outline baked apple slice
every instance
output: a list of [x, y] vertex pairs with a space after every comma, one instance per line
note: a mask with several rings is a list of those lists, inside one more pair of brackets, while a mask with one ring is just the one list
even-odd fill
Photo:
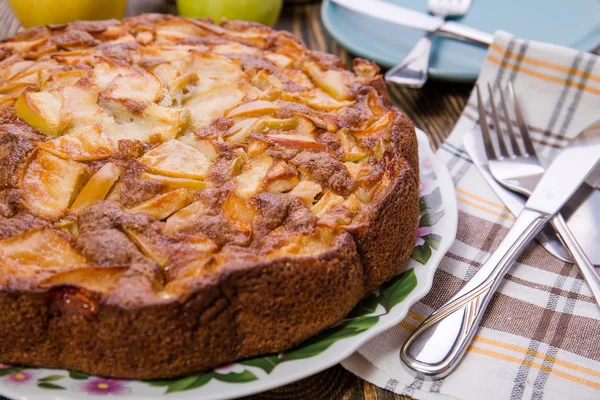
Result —
[[304, 180], [298, 183], [292, 190], [290, 193], [291, 194], [300, 198], [301, 198], [308, 207], [311, 207], [313, 204], [316, 196], [321, 193], [323, 189], [318, 183], [312, 181]]
[[257, 214], [256, 210], [238, 196], [233, 192], [229, 192], [223, 205], [223, 216], [239, 231], [246, 233], [250, 233], [252, 230], [252, 222]]
[[300, 181], [298, 179], [296, 170], [291, 167], [283, 160], [279, 160], [272, 165], [268, 171], [265, 179], [267, 192], [276, 193], [286, 192], [293, 189]]
[[23, 91], [15, 103], [15, 111], [18, 117], [35, 129], [48, 136], [59, 136], [66, 128], [69, 122], [68, 118], [63, 107], [64, 100], [61, 93], [57, 91], [47, 92], [35, 92]]
[[191, 122], [193, 129], [199, 129], [209, 124], [215, 118], [222, 116], [228, 110], [238, 105], [244, 97], [244, 93], [238, 89], [237, 84], [229, 84], [229, 85], [217, 87], [205, 92], [199, 93], [191, 97], [185, 101], [183, 107], [189, 109]]
[[200, 201], [196, 201], [181, 209], [169, 217], [166, 221], [164, 228], [164, 232], [169, 235], [172, 235], [179, 231], [183, 230], [193, 221], [193, 217], [201, 213], [207, 209], [204, 203]]
[[188, 205], [191, 201], [191, 197], [189, 193], [186, 189], [178, 189], [158, 196], [127, 210], [129, 213], [144, 213], [149, 214], [158, 220], [161, 220], [166, 218]]
[[154, 75], [148, 72], [137, 72], [117, 76], [113, 79], [102, 96], [109, 99], [125, 101], [130, 101], [142, 103], [152, 103], [157, 101], [162, 91], [162, 84]]
[[87, 169], [84, 164], [69, 160], [62, 159], [42, 150], [37, 150], [22, 179], [22, 194], [26, 205], [34, 214], [52, 220], [56, 220], [65, 214], [78, 192], [84, 181]]
[[154, 173], [177, 178], [182, 178], [202, 180], [204, 179], [212, 163], [208, 157], [202, 152], [178, 140], [170, 140], [153, 149], [148, 152], [141, 158], [141, 162], [144, 164]]
[[92, 161], [104, 159], [109, 157], [116, 152], [116, 148], [106, 134], [100, 124], [95, 124], [75, 128], [65, 135], [49, 141], [39, 143], [38, 146], [48, 152], [59, 157], [77, 161]]
[[315, 63], [307, 63], [304, 68], [307, 73], [315, 85], [339, 101], [349, 100], [353, 97], [349, 86], [352, 75], [349, 71], [333, 70], [322, 71]]
[[109, 292], [118, 278], [127, 268], [122, 267], [83, 267], [60, 272], [46, 279], [42, 283], [42, 287], [73, 286], [89, 290], [94, 292], [105, 293]]
[[320, 143], [316, 142], [314, 138], [308, 136], [297, 134], [268, 134], [270, 135], [265, 135], [261, 138], [267, 142], [272, 144], [276, 144], [283, 147], [298, 149], [302, 150], [317, 151], [326, 151], [326, 146]]
[[241, 198], [245, 200], [258, 193], [262, 187], [267, 173], [273, 162], [273, 160], [270, 156], [262, 155], [250, 160], [244, 167], [242, 173], [235, 178], [236, 186], [235, 193]]
[[279, 107], [274, 103], [269, 101], [261, 100], [256, 100], [251, 102], [241, 105], [225, 113], [225, 117], [229, 118], [242, 117], [257, 117], [272, 114], [277, 111]]
[[110, 161], [100, 168], [87, 182], [73, 202], [70, 208], [73, 210], [85, 207], [95, 201], [104, 200], [112, 187], [119, 178], [121, 174], [121, 168]]
[[247, 139], [254, 129], [253, 127], [258, 119], [259, 118], [247, 118], [239, 121], [232, 126], [223, 136], [227, 143], [237, 143], [242, 142]]
[[45, 268], [65, 268], [82, 265], [86, 265], [87, 261], [74, 247], [65, 235], [56, 230], [49, 228], [43, 228], [24, 232], [16, 236], [0, 241], [0, 265], [6, 265], [27, 266]]
[[124, 228], [124, 231], [129, 238], [139, 247], [142, 252], [157, 263], [163, 269], [169, 262], [170, 255], [164, 242], [157, 234], [150, 235], [142, 231], [130, 228]]
[[319, 201], [311, 207], [311, 212], [317, 216], [318, 218], [322, 218], [329, 210], [336, 206], [341, 204], [345, 201], [344, 197], [335, 194], [330, 191], [326, 191]]
[[214, 145], [210, 142], [212, 141], [206, 139], [202, 139], [197, 136], [192, 132], [191, 132], [177, 138], [181, 142], [190, 146], [201, 152], [212, 162], [213, 162], [219, 157]]
[[200, 190], [205, 188], [209, 186], [208, 182], [193, 179], [183, 178], [178, 178], [170, 177], [162, 175], [158, 175], [149, 173], [142, 173], [141, 178], [145, 180], [150, 180], [159, 182], [163, 184], [163, 187], [170, 189], [180, 189], [180, 188], [192, 190]]

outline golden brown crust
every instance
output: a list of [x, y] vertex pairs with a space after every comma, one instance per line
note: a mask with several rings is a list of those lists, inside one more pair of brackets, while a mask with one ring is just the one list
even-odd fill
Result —
[[[228, 21], [219, 26], [207, 21], [157, 15], [146, 15], [122, 21], [79, 22], [67, 25], [32, 28], [0, 44], [0, 163], [17, 173], [0, 172], [0, 326], [0, 362], [69, 369], [118, 378], [156, 379], [188, 374], [242, 358], [288, 349], [340, 320], [364, 296], [401, 270], [413, 247], [418, 220], [418, 155], [413, 123], [388, 104], [388, 92], [376, 66], [366, 60], [356, 60], [354, 76], [336, 56], [310, 51], [292, 35], [251, 23]], [[200, 62], [190, 74], [184, 62]], [[222, 108], [207, 112], [216, 103]]]

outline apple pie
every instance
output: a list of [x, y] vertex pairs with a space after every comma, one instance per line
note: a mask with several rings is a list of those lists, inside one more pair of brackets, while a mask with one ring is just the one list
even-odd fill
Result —
[[167, 378], [199, 371], [243, 358], [286, 350], [342, 319], [363, 297], [402, 269], [414, 246], [419, 212], [417, 142], [412, 122], [389, 104], [388, 92], [376, 65], [358, 58], [351, 73], [336, 56], [310, 50], [292, 35], [252, 23], [225, 20], [222, 24], [164, 15], [144, 15], [119, 21], [80, 22], [32, 28], [0, 43], [0, 340], [0, 363], [69, 369], [110, 377], [146, 379]]

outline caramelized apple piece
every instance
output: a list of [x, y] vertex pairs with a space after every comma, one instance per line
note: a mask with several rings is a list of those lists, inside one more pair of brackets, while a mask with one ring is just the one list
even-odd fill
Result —
[[32, 90], [36, 90], [36, 85], [30, 83], [24, 82], [11, 82], [0, 85], [0, 98], [8, 98], [15, 99], [19, 97], [26, 89]]
[[100, 124], [93, 124], [95, 125], [84, 126], [73, 129], [70, 133], [49, 141], [39, 143], [38, 146], [46, 151], [59, 157], [79, 161], [91, 161], [104, 159], [114, 154], [116, 150], [112, 143], [104, 132]]
[[344, 151], [344, 157], [345, 161], [357, 161], [368, 156], [368, 154], [359, 148], [357, 144], [356, 140], [352, 135], [347, 128], [341, 128], [336, 134], [340, 141], [342, 148]]
[[326, 227], [319, 227], [316, 234], [299, 234], [290, 241], [290, 243], [268, 255], [268, 257], [291, 256], [311, 256], [319, 254], [329, 249], [334, 236], [332, 230]]
[[258, 119], [259, 118], [248, 118], [240, 121], [234, 124], [223, 136], [226, 142], [231, 143], [238, 143], [244, 141], [250, 134], [253, 130], [253, 126]]
[[302, 135], [296, 134], [270, 134], [264, 136], [264, 140], [271, 144], [275, 144], [279, 145], [283, 147], [294, 148], [303, 150], [316, 151], [324, 151], [327, 149], [323, 144], [316, 142], [314, 138]]
[[46, 287], [67, 286], [73, 286], [83, 288], [94, 292], [105, 293], [109, 292], [118, 277], [127, 269], [123, 267], [84, 267], [58, 273], [46, 279], [42, 282], [42, 286]]
[[179, 231], [184, 229], [189, 223], [193, 221], [192, 217], [199, 214], [205, 210], [206, 210], [205, 204], [199, 201], [196, 201], [185, 207], [181, 209], [177, 212], [170, 216], [166, 221], [164, 228], [164, 232], [169, 235], [172, 235]]
[[234, 192], [229, 192], [223, 205], [223, 216], [238, 230], [244, 232], [251, 232], [253, 220], [257, 213], [255, 209], [239, 197]]
[[137, 72], [124, 75], [119, 75], [112, 80], [107, 89], [103, 94], [103, 97], [116, 100], [140, 102], [141, 103], [151, 103], [157, 101], [162, 90], [162, 84], [155, 76], [150, 73], [146, 72], [141, 73]]
[[371, 136], [383, 130], [392, 124], [394, 120], [394, 112], [390, 111], [380, 118], [375, 122], [368, 127], [364, 129], [353, 129], [352, 134], [356, 136]]
[[191, 202], [191, 197], [189, 193], [186, 189], [178, 189], [158, 196], [134, 207], [127, 210], [128, 212], [135, 213], [144, 213], [149, 214], [158, 220], [165, 219], [187, 205]]
[[267, 173], [265, 181], [266, 181], [266, 190], [269, 192], [276, 193], [285, 192], [291, 190], [300, 182], [295, 169], [291, 168], [285, 161], [280, 160], [273, 164]]
[[75, 127], [91, 125], [98, 123], [102, 125], [106, 129], [108, 124], [114, 124], [113, 117], [98, 105], [98, 92], [77, 86], [66, 86], [58, 89], [64, 98], [64, 107], [70, 118], [70, 126]]
[[360, 163], [352, 162], [349, 161], [344, 163], [352, 179], [356, 179], [359, 175], [362, 168], [362, 166]]
[[168, 264], [170, 256], [163, 241], [162, 241], [155, 236], [148, 235], [141, 231], [129, 228], [124, 228], [124, 231], [129, 238], [139, 247], [142, 252], [157, 263], [162, 269]]
[[332, 208], [343, 203], [345, 199], [341, 196], [335, 194], [329, 191], [327, 191], [315, 205], [311, 207], [311, 212], [319, 218], [321, 218]]
[[270, 52], [266, 54], [266, 58], [273, 62], [275, 64], [280, 68], [283, 69], [287, 68], [292, 65], [293, 60], [290, 58], [282, 54]]
[[264, 141], [256, 139], [252, 139], [248, 145], [247, 150], [247, 154], [251, 157], [253, 157], [259, 154], [263, 154], [270, 146], [270, 144]]
[[363, 206], [355, 194], [352, 194], [351, 196], [346, 199], [342, 205], [347, 209], [354, 212], [357, 212], [361, 210]]
[[349, 71], [333, 70], [322, 71], [316, 64], [310, 63], [304, 67], [315, 85], [326, 92], [337, 100], [339, 101], [350, 100], [352, 97], [349, 86], [346, 82], [346, 80], [352, 80], [352, 75]]
[[197, 94], [186, 100], [184, 104], [185, 108], [189, 109], [193, 129], [199, 129], [209, 124], [211, 120], [223, 115], [225, 111], [234, 107], [242, 101], [244, 94], [238, 89], [237, 84], [229, 84], [231, 85], [217, 87], [208, 91]]
[[315, 89], [305, 92], [289, 94], [290, 93], [282, 93], [282, 99], [287, 101], [300, 102], [316, 110], [323, 111], [333, 111], [341, 108], [353, 106], [355, 102], [351, 101], [338, 101], [320, 89]]
[[189, 117], [189, 111], [185, 109], [172, 109], [154, 104], [151, 104], [145, 107], [140, 115], [133, 113], [122, 104], [118, 102], [104, 102], [103, 100], [102, 105], [110, 110], [115, 119], [116, 123], [112, 122], [105, 126], [107, 134], [112, 141], [117, 144], [119, 140], [138, 140], [142, 142], [148, 142], [152, 139], [159, 139], [162, 141], [173, 139], [187, 126]]
[[149, 167], [152, 172], [166, 176], [201, 180], [205, 177], [207, 172], [211, 165], [211, 161], [207, 158], [205, 154], [196, 149], [177, 140], [171, 140], [146, 153], [140, 161]]
[[256, 100], [251, 102], [241, 105], [227, 112], [225, 115], [227, 118], [242, 117], [256, 117], [271, 114], [277, 111], [279, 107], [274, 103], [268, 101], [260, 100]]
[[168, 177], [166, 176], [147, 173], [142, 173], [141, 178], [145, 180], [151, 180], [161, 182], [165, 188], [172, 189], [179, 189], [181, 188], [193, 190], [200, 190], [205, 188], [209, 186], [208, 182], [193, 179]]
[[245, 200], [258, 193], [262, 186], [268, 170], [273, 162], [272, 158], [266, 155], [262, 155], [251, 160], [245, 165], [242, 173], [235, 178], [236, 186], [235, 193], [241, 198]]
[[209, 141], [211, 140], [201, 139], [193, 133], [189, 133], [182, 136], [177, 139], [183, 143], [188, 145], [203, 153], [212, 163], [219, 157], [214, 145]]
[[21, 185], [23, 198], [27, 206], [34, 214], [53, 220], [60, 218], [67, 210], [82, 184], [86, 169], [85, 165], [72, 161], [59, 158], [39, 149], [35, 154], [32, 161], [26, 171]]
[[71, 206], [72, 211], [73, 210], [86, 207], [94, 201], [104, 200], [106, 196], [112, 187], [119, 178], [121, 174], [121, 168], [113, 163], [109, 162], [102, 167], [89, 179], [76, 198]]
[[189, 66], [189, 70], [198, 73], [198, 80], [195, 86], [191, 90], [196, 93], [202, 93], [221, 86], [226, 86], [234, 82], [238, 81], [242, 73], [239, 62], [233, 61], [226, 57], [208, 53], [200, 53], [192, 50]]
[[74, 247], [68, 239], [64, 235], [53, 229], [47, 228], [27, 231], [11, 238], [0, 241], [0, 266], [7, 265], [27, 266], [45, 268], [64, 268], [81, 265], [85, 265], [87, 261]]
[[35, 129], [49, 136], [59, 136], [69, 123], [68, 118], [63, 109], [63, 98], [60, 92], [55, 91], [51, 92], [33, 92], [23, 91], [15, 103], [15, 111], [18, 117]]
[[309, 208], [313, 203], [315, 198], [318, 194], [322, 192], [322, 187], [318, 183], [311, 181], [300, 181], [292, 190], [290, 193], [291, 194], [301, 198]]
[[65, 86], [73, 86], [83, 78], [91, 75], [91, 71], [86, 69], [70, 69], [58, 71], [48, 69], [40, 71], [40, 88], [45, 91], [56, 89]]
[[64, 219], [55, 223], [54, 226], [57, 229], [71, 236], [71, 238], [76, 239], [79, 235], [79, 231], [78, 226], [75, 220], [71, 219]]

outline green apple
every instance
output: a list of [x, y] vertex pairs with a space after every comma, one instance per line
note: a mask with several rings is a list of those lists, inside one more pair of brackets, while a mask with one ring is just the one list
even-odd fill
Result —
[[226, 18], [230, 20], [238, 20], [255, 21], [272, 27], [278, 20], [283, 4], [283, 0], [177, 0], [177, 6], [179, 14], [183, 16], [195, 18], [207, 17], [212, 18], [216, 23], [220, 22], [222, 18]]
[[126, 0], [105, 0], [101, 2], [97, 0], [8, 0], [15, 14], [23, 25], [27, 27], [50, 24], [60, 24], [78, 20], [98, 20], [114, 18], [119, 19], [123, 17], [126, 6]]

